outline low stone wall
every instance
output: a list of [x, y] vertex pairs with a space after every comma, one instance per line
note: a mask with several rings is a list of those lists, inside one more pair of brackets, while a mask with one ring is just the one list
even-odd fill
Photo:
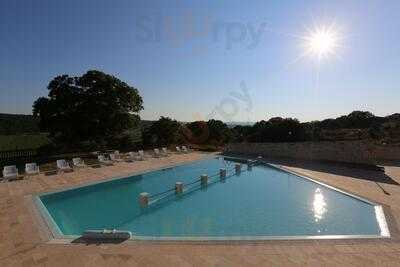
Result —
[[224, 152], [229, 153], [255, 155], [261, 155], [268, 158], [289, 158], [309, 160], [330, 161], [366, 164], [373, 164], [396, 161], [400, 163], [400, 146], [382, 145], [378, 145], [363, 141], [337, 141], [333, 142], [325, 141], [319, 142], [309, 142], [287, 143], [235, 143], [229, 144], [225, 147]]

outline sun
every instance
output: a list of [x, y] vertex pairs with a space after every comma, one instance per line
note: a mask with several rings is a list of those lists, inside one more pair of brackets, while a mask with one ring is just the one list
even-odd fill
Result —
[[306, 54], [311, 54], [316, 56], [320, 59], [327, 57], [335, 53], [339, 45], [339, 40], [338, 33], [331, 27], [320, 27], [313, 30], [309, 31], [309, 35], [305, 37]]

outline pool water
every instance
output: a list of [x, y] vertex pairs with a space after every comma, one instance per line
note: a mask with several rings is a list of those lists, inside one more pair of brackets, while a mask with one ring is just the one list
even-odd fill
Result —
[[[41, 201], [62, 235], [80, 235], [86, 230], [113, 229], [131, 231], [136, 238], [152, 239], [199, 238], [211, 239], [287, 237], [346, 236], [388, 236], [385, 219], [381, 207], [307, 179], [265, 164], [256, 165], [250, 170], [243, 164], [243, 170], [239, 175], [235, 175], [233, 170], [234, 162], [225, 158], [219, 157], [202, 160], [188, 164], [87, 186], [40, 196]], [[218, 173], [220, 168], [228, 168], [227, 178], [221, 182], [218, 176], [210, 178], [208, 186], [204, 187], [197, 183], [186, 189], [182, 195], [175, 195], [173, 191], [153, 198], [147, 208], [140, 207], [138, 199], [140, 193], [147, 192], [152, 195], [165, 191], [174, 187], [176, 180], [187, 184], [197, 179], [202, 174], [214, 175]]]

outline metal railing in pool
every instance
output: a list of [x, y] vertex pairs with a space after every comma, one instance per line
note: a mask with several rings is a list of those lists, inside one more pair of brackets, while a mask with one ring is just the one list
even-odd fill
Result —
[[[218, 182], [230, 178], [243, 171], [241, 166], [243, 164], [236, 164], [233, 168], [220, 169], [220, 172], [214, 174], [209, 176], [207, 175], [207, 181], [205, 184], [205, 185], [217, 183]], [[177, 189], [175, 184], [175, 186], [162, 192], [153, 194], [141, 193], [139, 200], [140, 204], [145, 207], [149, 205], [153, 204], [171, 195], [170, 193], [174, 192], [175, 195]], [[206, 179], [201, 177], [187, 183], [181, 183], [184, 188], [182, 193], [195, 190], [195, 184], [202, 184], [203, 179]], [[257, 160], [247, 161], [248, 170], [258, 162]], [[208, 181], [217, 177], [221, 178], [217, 181]], [[142, 195], [143, 194], [145, 195], [145, 199], [141, 199]], [[224, 174], [220, 173], [224, 170]], [[201, 188], [200, 186], [197, 190]]]

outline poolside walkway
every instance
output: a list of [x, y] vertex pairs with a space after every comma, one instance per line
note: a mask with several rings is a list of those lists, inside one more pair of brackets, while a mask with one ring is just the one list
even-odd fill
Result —
[[[45, 226], [40, 224], [40, 221], [32, 208], [32, 194], [55, 190], [117, 176], [153, 169], [202, 158], [208, 155], [197, 153], [191, 153], [186, 155], [173, 155], [167, 158], [155, 159], [132, 163], [120, 163], [113, 166], [94, 169], [90, 168], [61, 175], [45, 176], [35, 176], [26, 180], [4, 183], [0, 183], [0, 266], [383, 266], [400, 266], [400, 241], [395, 227], [395, 238], [384, 240], [338, 240], [280, 241], [220, 243], [135, 242], [127, 242], [120, 244], [89, 245], [85, 244], [67, 244], [53, 240], [49, 242], [49, 234]], [[283, 161], [277, 163], [295, 171], [390, 207], [390, 224], [397, 225], [400, 219], [400, 167], [385, 166], [385, 174], [376, 171], [355, 169], [326, 164]]]

